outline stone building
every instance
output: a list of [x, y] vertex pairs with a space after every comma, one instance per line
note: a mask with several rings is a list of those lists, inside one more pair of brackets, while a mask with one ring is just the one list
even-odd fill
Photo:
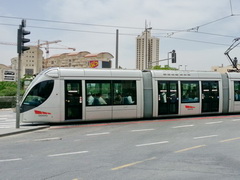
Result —
[[82, 52], [66, 53], [60, 54], [51, 56], [50, 58], [44, 60], [43, 63], [43, 67], [44, 69], [52, 67], [67, 67], [86, 68], [111, 68], [111, 60], [113, 57], [114, 56], [107, 52], [103, 52], [95, 54], [91, 54], [90, 52], [86, 51], [80, 51]]
[[[22, 79], [25, 75], [33, 75], [38, 73], [42, 71], [43, 53], [43, 51], [37, 47], [35, 46], [30, 46], [29, 45], [30, 49], [24, 52], [21, 57], [21, 72], [20, 74]], [[11, 65], [12, 69], [16, 71], [17, 73], [18, 65], [18, 57], [17, 59], [16, 57], [11, 59]]]

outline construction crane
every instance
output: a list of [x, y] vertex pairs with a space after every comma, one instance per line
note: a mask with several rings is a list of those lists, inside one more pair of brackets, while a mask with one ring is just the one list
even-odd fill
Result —
[[[63, 42], [61, 40], [49, 41], [45, 41], [44, 43], [40, 43], [40, 39], [38, 42], [38, 45], [36, 45], [40, 48], [44, 48], [45, 47], [42, 47], [46, 45], [45, 49], [46, 51], [46, 59], [50, 58], [49, 57], [49, 49], [67, 49], [75, 51], [77, 49], [68, 47], [65, 46], [61, 48], [62, 47], [49, 47], [49, 44], [55, 44], [53, 43]], [[62, 44], [61, 46], [63, 46]]]
[[[61, 46], [64, 46], [62, 47], [49, 47], [49, 44], [52, 44], [62, 42], [61, 40], [49, 41], [44, 41], [44, 43], [41, 43], [39, 42], [44, 40], [38, 40], [38, 44], [34, 46], [40, 48], [45, 48], [46, 52], [46, 58], [50, 57], [49, 56], [49, 49], [66, 49], [75, 51], [76, 49], [77, 48], [73, 48], [58, 44]], [[0, 40], [0, 44], [5, 45], [17, 46], [17, 44], [12, 42], [1, 42]], [[45, 46], [47, 47], [44, 47]]]
[[77, 48], [64, 47], [49, 47], [49, 49], [67, 49], [75, 51], [76, 49]]
[[38, 48], [42, 48], [42, 46], [46, 45], [45, 49], [46, 51], [46, 58], [50, 57], [49, 56], [49, 44], [58, 43], [59, 42], [63, 42], [61, 40], [49, 41], [45, 41], [45, 43], [40, 43], [40, 40], [38, 40], [38, 45], [37, 46]]
[[236, 42], [240, 40], [240, 38], [235, 38], [233, 43], [224, 53], [228, 58], [232, 64], [233, 68], [237, 69], [236, 70], [232, 70], [232, 69], [227, 71], [232, 72], [240, 72], [240, 71], [237, 66], [237, 57], [233, 58], [235, 59], [233, 61], [232, 58], [228, 55], [230, 54], [228, 53], [240, 44], [240, 42]]

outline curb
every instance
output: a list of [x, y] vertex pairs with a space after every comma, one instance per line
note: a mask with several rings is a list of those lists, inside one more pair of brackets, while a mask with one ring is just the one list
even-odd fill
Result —
[[43, 127], [39, 127], [31, 129], [20, 130], [18, 131], [12, 132], [1, 134], [0, 133], [0, 137], [4, 137], [8, 136], [13, 135], [24, 133], [35, 131], [48, 128], [51, 126], [45, 126]]

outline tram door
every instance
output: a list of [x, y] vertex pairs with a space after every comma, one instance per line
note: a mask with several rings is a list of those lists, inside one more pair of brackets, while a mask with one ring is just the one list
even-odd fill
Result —
[[66, 80], [65, 83], [65, 120], [71, 120], [78, 119], [82, 119], [82, 86], [81, 81], [77, 80]]
[[202, 112], [218, 112], [219, 110], [219, 86], [218, 81], [202, 81]]
[[158, 115], [174, 114], [178, 114], [178, 82], [176, 81], [158, 81]]

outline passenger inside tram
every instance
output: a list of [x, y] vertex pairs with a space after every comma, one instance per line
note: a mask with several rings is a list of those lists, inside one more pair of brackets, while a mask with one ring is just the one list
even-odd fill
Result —
[[88, 100], [87, 98], [88, 105], [92, 105], [94, 101], [94, 98], [90, 92], [88, 95]]
[[97, 98], [98, 100], [100, 105], [106, 105], [107, 104], [103, 97], [101, 93], [99, 93], [97, 94]]
[[122, 95], [119, 93], [118, 93], [115, 98], [114, 100], [114, 104], [123, 104], [123, 102]]

